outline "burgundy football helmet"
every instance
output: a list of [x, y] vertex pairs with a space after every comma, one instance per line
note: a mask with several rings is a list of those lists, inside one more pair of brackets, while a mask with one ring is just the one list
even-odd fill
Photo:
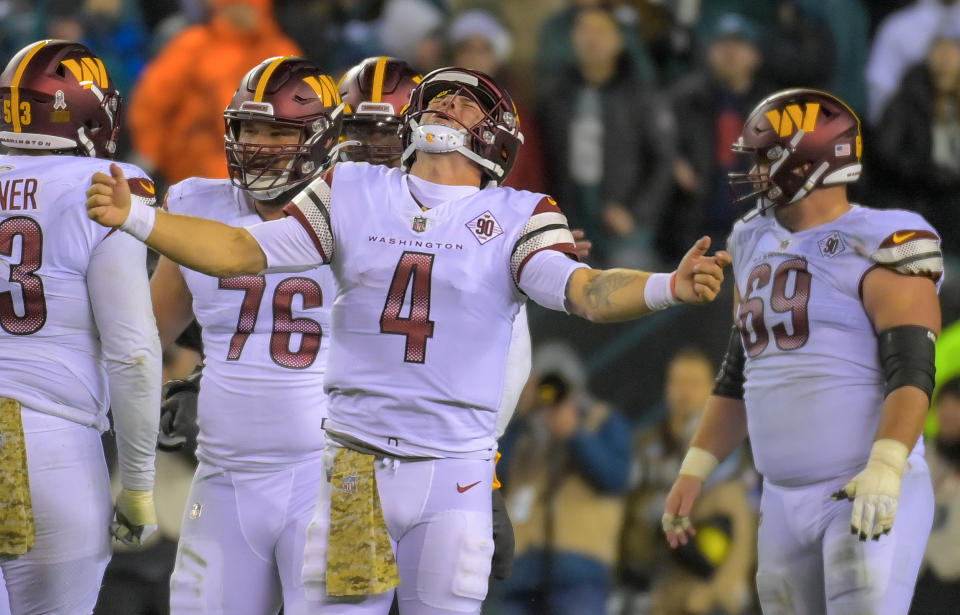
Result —
[[753, 156], [755, 165], [748, 173], [729, 173], [729, 182], [735, 191], [749, 186], [749, 191], [737, 198], [736, 202], [759, 197], [762, 201], [760, 211], [798, 201], [816, 188], [856, 182], [861, 173], [862, 143], [860, 121], [852, 109], [838, 98], [824, 91], [804, 88], [796, 88], [776, 92], [759, 103], [746, 120], [741, 136], [732, 146], [733, 152]]
[[90, 157], [110, 158], [115, 153], [120, 124], [121, 98], [100, 59], [84, 45], [68, 41], [48, 39], [27, 45], [12, 58], [0, 76], [0, 94], [3, 110], [0, 126], [0, 144], [12, 149], [49, 150]]
[[410, 65], [400, 59], [382, 56], [367, 58], [346, 72], [339, 83], [340, 95], [345, 105], [343, 140], [348, 142], [357, 141], [359, 145], [351, 145], [341, 150], [340, 157], [344, 160], [363, 161], [395, 167], [399, 167], [402, 151], [399, 134], [402, 112], [409, 102], [410, 94], [422, 78]]
[[[498, 86], [491, 77], [481, 72], [457, 67], [436, 69], [424, 77], [411, 94], [410, 103], [403, 113], [401, 129], [402, 163], [404, 170], [410, 170], [418, 150], [433, 152], [458, 152], [480, 166], [485, 177], [494, 185], [501, 185], [515, 164], [519, 148], [523, 141], [515, 105], [507, 92]], [[428, 111], [429, 103], [439, 96], [465, 96], [477, 104], [485, 116], [473, 126], [465, 126], [455, 118], [439, 110]], [[459, 130], [436, 129], [437, 125], [420, 123], [426, 112], [461, 125]]]
[[[338, 142], [341, 130], [343, 105], [333, 80], [310, 61], [299, 57], [285, 56], [265, 60], [246, 74], [224, 113], [226, 158], [232, 182], [259, 200], [273, 200], [313, 177], [327, 166], [332, 151]], [[245, 121], [259, 121], [298, 129], [301, 135], [297, 144], [283, 145], [267, 145], [246, 143], [241, 140], [241, 124]]]

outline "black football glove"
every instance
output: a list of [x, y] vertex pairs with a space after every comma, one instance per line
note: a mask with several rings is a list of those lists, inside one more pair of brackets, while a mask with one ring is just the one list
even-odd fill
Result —
[[185, 379], [170, 380], [163, 386], [160, 422], [160, 430], [158, 436], [157, 446], [160, 450], [169, 452], [181, 450], [185, 446], [195, 442], [199, 429], [197, 423], [197, 401], [199, 389], [199, 382], [202, 373], [199, 369]]
[[514, 532], [501, 489], [494, 489], [492, 493], [492, 512], [494, 551], [491, 566], [491, 574], [494, 578], [502, 580], [508, 578], [512, 569], [514, 559], [515, 541]]

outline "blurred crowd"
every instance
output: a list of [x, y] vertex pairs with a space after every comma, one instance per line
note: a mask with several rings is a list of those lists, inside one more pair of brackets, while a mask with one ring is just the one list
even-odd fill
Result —
[[[402, 57], [423, 72], [452, 63], [490, 73], [514, 95], [526, 140], [508, 186], [550, 193], [593, 242], [593, 264], [661, 270], [676, 262], [697, 236], [708, 234], [718, 249], [743, 210], [727, 188], [727, 172], [746, 170], [730, 151], [750, 108], [775, 89], [797, 86], [826, 88], [846, 101], [863, 118], [865, 175], [852, 189], [852, 200], [875, 207], [912, 209], [924, 215], [940, 232], [947, 261], [943, 295], [945, 342], [956, 344], [960, 331], [945, 326], [960, 317], [960, 292], [952, 274], [960, 264], [960, 1], [936, 0], [184, 0], [0, 0], [0, 53], [5, 58], [35, 39], [50, 37], [83, 41], [104, 60], [124, 96], [127, 132], [118, 157], [140, 164], [162, 187], [191, 176], [225, 177], [223, 110], [244, 73], [268, 56], [304, 54], [336, 78], [362, 58], [379, 55]], [[598, 333], [587, 323], [564, 324], [531, 308], [531, 325], [538, 350], [527, 391], [501, 445], [500, 478], [516, 528], [518, 557], [511, 579], [492, 588], [489, 613], [568, 613], [665, 614], [752, 612], [758, 481], [746, 450], [734, 456], [714, 475], [693, 517], [702, 530], [688, 548], [669, 555], [657, 530], [664, 501], [708, 393], [729, 320], [729, 296], [709, 318], [724, 325], [687, 332], [688, 317], [664, 317], [616, 331], [588, 358], [575, 350]], [[937, 498], [937, 513], [914, 608], [917, 613], [954, 612], [960, 596], [960, 388], [960, 368], [946, 352], [927, 445]], [[162, 613], [168, 567], [179, 521], [169, 523], [155, 555], [131, 554], [117, 557], [106, 580], [112, 599], [97, 612]], [[190, 454], [160, 460], [173, 519], [179, 520], [190, 470]], [[548, 334], [564, 340], [543, 345]], [[698, 347], [677, 349], [692, 338]], [[131, 602], [117, 602], [126, 590]]]

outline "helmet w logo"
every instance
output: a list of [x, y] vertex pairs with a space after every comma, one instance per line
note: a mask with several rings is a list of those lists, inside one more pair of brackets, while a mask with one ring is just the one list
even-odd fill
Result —
[[799, 104], [791, 104], [786, 106], [783, 111], [771, 110], [764, 114], [768, 119], [780, 137], [790, 137], [797, 128], [801, 129], [805, 132], [814, 132], [820, 109], [820, 104], [815, 102], [807, 102], [802, 111]]
[[89, 89], [94, 83], [101, 89], [106, 89], [109, 83], [107, 73], [104, 64], [99, 58], [93, 57], [81, 57], [79, 60], [71, 58], [62, 61], [61, 63], [77, 80], [85, 89]]

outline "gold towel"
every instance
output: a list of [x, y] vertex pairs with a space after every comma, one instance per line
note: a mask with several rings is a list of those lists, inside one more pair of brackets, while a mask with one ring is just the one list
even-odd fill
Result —
[[0, 397], [0, 561], [25, 554], [33, 547], [35, 539], [35, 531], [30, 492], [25, 440], [22, 425], [20, 405], [16, 400]]
[[342, 447], [336, 455], [331, 476], [331, 515], [327, 556], [326, 584], [327, 594], [331, 596], [352, 596], [382, 593], [397, 588], [400, 580], [395, 558], [382, 512], [375, 476], [375, 456]]

